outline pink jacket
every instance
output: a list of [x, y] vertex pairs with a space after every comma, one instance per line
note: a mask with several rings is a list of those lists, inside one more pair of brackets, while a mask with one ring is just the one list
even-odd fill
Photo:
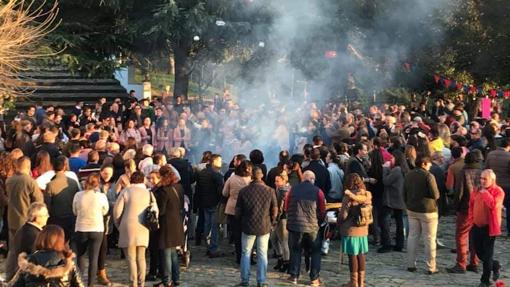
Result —
[[146, 130], [143, 126], [139, 128], [139, 130], [141, 138], [142, 145], [146, 144], [150, 144], [154, 146], [155, 146], [156, 138], [156, 131], [154, 127], [152, 125], [150, 129], [152, 132], [152, 137], [151, 141], [148, 141], [148, 135]]
[[184, 135], [181, 135], [181, 131], [179, 127], [176, 127], [173, 132], [173, 135], [174, 147], [180, 147], [183, 142], [184, 146], [184, 147], [189, 148], [189, 144], [191, 139], [191, 134], [190, 130], [186, 127], [184, 129]]
[[495, 184], [486, 190], [488, 192], [479, 192], [477, 188], [471, 195], [469, 204], [469, 208], [468, 215], [472, 223], [473, 218], [473, 214], [474, 206], [475, 201], [483, 201], [484, 203], [490, 211], [489, 218], [489, 236], [496, 236], [501, 235], [502, 208], [505, 195], [504, 191], [498, 186]]
[[173, 138], [173, 134], [171, 129], [169, 128], [158, 128], [156, 132], [155, 139], [155, 148], [157, 151], [161, 151], [165, 148], [167, 152], [169, 151], [172, 146]]

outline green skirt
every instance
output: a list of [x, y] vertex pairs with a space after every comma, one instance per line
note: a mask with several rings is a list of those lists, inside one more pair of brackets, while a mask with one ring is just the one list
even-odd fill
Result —
[[356, 255], [368, 253], [368, 236], [346, 236], [342, 238], [342, 252], [349, 255]]

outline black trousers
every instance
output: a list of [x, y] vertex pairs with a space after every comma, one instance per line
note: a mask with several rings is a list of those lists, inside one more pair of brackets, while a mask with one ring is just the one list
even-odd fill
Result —
[[395, 247], [398, 249], [402, 249], [404, 246], [404, 238], [403, 215], [403, 210], [395, 209], [385, 206], [381, 208], [381, 215], [380, 219], [381, 225], [381, 242], [384, 247], [391, 247], [391, 237], [390, 230], [392, 214], [394, 218], [396, 223], [396, 243]]
[[98, 259], [101, 246], [104, 236], [104, 232], [76, 232], [74, 242], [75, 246], [74, 250], [78, 257], [78, 266], [81, 271], [85, 265], [86, 261], [86, 253], [88, 250], [88, 286], [92, 286], [97, 273], [98, 263]]
[[107, 255], [108, 247], [108, 241], [107, 237], [108, 237], [106, 233], [103, 234], [103, 239], [101, 245], [99, 253], [98, 262], [98, 270], [102, 270], [105, 269], [105, 264]]
[[242, 251], [241, 237], [242, 233], [241, 228], [241, 222], [232, 215], [228, 215], [228, 225], [231, 229], [231, 234], [232, 240], [235, 244], [236, 262], [240, 263]]
[[488, 226], [480, 227], [473, 225], [471, 232], [471, 239], [474, 244], [475, 251], [477, 256], [483, 263], [483, 271], [481, 279], [481, 283], [490, 284], [490, 276], [493, 269], [493, 260], [495, 239], [494, 235], [493, 237], [489, 236], [489, 230]]
[[148, 245], [150, 259], [149, 270], [149, 274], [152, 275], [156, 276], [160, 276], [164, 273], [164, 269], [162, 265], [163, 260], [162, 262], [161, 258], [163, 257], [163, 251], [158, 247], [158, 243], [159, 231], [155, 231], [150, 233], [149, 238], [149, 247]]

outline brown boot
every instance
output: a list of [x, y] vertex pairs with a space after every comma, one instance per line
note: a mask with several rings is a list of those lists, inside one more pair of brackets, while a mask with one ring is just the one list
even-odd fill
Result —
[[359, 287], [365, 287], [365, 271], [360, 271], [359, 274], [358, 283], [359, 281]]
[[350, 281], [347, 283], [342, 285], [342, 287], [359, 287], [358, 284], [358, 273], [356, 272], [351, 272], [350, 275]]
[[97, 281], [99, 285], [103, 285], [110, 286], [111, 284], [110, 280], [108, 278], [106, 273], [106, 269], [101, 269], [103, 270], [99, 270], [97, 274]]

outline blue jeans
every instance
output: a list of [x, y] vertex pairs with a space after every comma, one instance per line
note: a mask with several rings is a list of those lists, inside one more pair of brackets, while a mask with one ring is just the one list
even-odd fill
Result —
[[165, 273], [162, 279], [163, 283], [168, 284], [170, 283], [170, 277], [172, 282], [174, 284], [175, 284], [179, 282], [179, 278], [180, 272], [179, 267], [180, 267], [178, 259], [177, 251], [175, 247], [171, 248], [168, 248], [163, 250], [164, 256], [164, 267]]
[[219, 226], [217, 222], [217, 207], [203, 208], [204, 216], [204, 236], [209, 237], [209, 241], [208, 250], [210, 252], [216, 252], [218, 247], [218, 234]]
[[303, 233], [299, 232], [289, 231], [289, 239], [290, 259], [289, 274], [294, 277], [299, 278], [301, 266], [301, 262], [302, 252], [304, 248], [306, 253], [310, 254], [311, 259], [310, 270], [310, 278], [312, 281], [318, 279], [321, 267], [321, 246], [322, 240], [321, 236], [322, 232], [317, 232]]
[[250, 271], [250, 266], [251, 252], [256, 240], [257, 244], [257, 280], [258, 284], [266, 283], [267, 277], [266, 278], [268, 259], [268, 246], [270, 235], [270, 233], [263, 235], [258, 236], [256, 235], [248, 235], [242, 232], [241, 242], [242, 241], [241, 269], [241, 282], [245, 283], [249, 283]]

